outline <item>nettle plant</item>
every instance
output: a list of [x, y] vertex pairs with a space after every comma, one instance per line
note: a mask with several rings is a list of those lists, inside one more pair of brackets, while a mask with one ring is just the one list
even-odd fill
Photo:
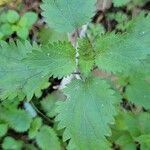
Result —
[[[124, 33], [117, 33], [113, 32], [102, 34], [94, 38], [89, 38], [85, 32], [85, 37], [79, 38], [78, 39], [75, 47], [69, 42], [62, 42], [48, 43], [44, 45], [39, 45], [35, 43], [31, 45], [28, 41], [23, 43], [19, 41], [6, 43], [7, 42], [1, 42], [0, 51], [0, 99], [7, 101], [11, 99], [25, 99], [29, 101], [33, 98], [34, 95], [38, 97], [41, 95], [41, 90], [47, 88], [50, 84], [48, 80], [52, 76], [61, 79], [72, 74], [76, 74], [78, 72], [79, 79], [73, 79], [63, 90], [66, 100], [58, 102], [56, 110], [57, 114], [55, 121], [58, 122], [58, 129], [64, 129], [63, 138], [64, 141], [69, 141], [68, 149], [85, 150], [107, 150], [111, 148], [111, 145], [108, 139], [111, 134], [111, 130], [110, 126], [115, 123], [115, 117], [120, 109], [122, 99], [127, 99], [133, 104], [138, 107], [141, 106], [148, 110], [150, 107], [150, 95], [149, 74], [150, 70], [149, 66], [150, 62], [150, 15], [142, 13], [128, 23]], [[93, 0], [80, 1], [82, 0], [45, 0], [41, 6], [45, 20], [49, 26], [60, 32], [70, 33], [79, 29], [83, 25], [88, 23], [94, 15], [96, 2]], [[28, 121], [28, 125], [23, 124], [17, 131], [25, 131], [28, 127], [32, 119], [25, 117]], [[41, 148], [45, 147], [40, 143], [44, 137], [39, 134], [37, 140]], [[41, 130], [46, 134], [51, 133], [51, 129], [44, 127]], [[14, 117], [10, 122], [15, 129], [15, 121]], [[60, 149], [61, 148], [54, 143], [52, 149]], [[121, 87], [126, 87], [123, 92]], [[10, 117], [14, 110], [7, 116]], [[56, 137], [52, 133], [52, 139]], [[94, 73], [96, 69], [99, 73]], [[47, 147], [46, 149], [51, 149]]]

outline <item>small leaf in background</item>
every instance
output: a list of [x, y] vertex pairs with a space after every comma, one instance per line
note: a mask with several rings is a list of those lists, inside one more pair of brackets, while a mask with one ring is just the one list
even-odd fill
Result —
[[23, 149], [24, 150], [40, 150], [36, 147], [34, 146], [36, 145], [30, 144], [24, 144]]
[[22, 27], [31, 28], [32, 25], [37, 21], [38, 17], [36, 13], [32, 12], [28, 12], [23, 15], [18, 23], [18, 25]]
[[150, 134], [144, 134], [142, 135], [137, 138], [136, 137], [136, 142], [137, 140], [140, 144], [141, 150], [150, 150]]
[[16, 32], [18, 36], [19, 37], [24, 40], [27, 39], [29, 32], [28, 28], [24, 27], [19, 27], [21, 28], [18, 28]]
[[41, 101], [41, 104], [42, 108], [47, 115], [48, 117], [53, 118], [55, 115], [56, 117], [56, 111], [55, 110], [56, 106], [56, 102], [60, 100], [61, 101], [63, 101], [65, 98], [63, 94], [59, 91], [55, 91], [57, 92], [53, 92], [53, 93], [49, 95]]
[[129, 3], [131, 0], [113, 0], [113, 3], [115, 7], [121, 7]]
[[[118, 116], [117, 114], [116, 120], [116, 124], [112, 127], [112, 132], [111, 141], [115, 143], [120, 146], [123, 150], [136, 150], [137, 143], [136, 145], [135, 141], [141, 142], [139, 140], [141, 136], [146, 135], [150, 133], [150, 127], [149, 129], [150, 121], [150, 114], [147, 112], [140, 112], [136, 114], [134, 114], [130, 112], [120, 112]], [[144, 142], [149, 143], [149, 140], [147, 135], [147, 140]], [[145, 141], [143, 136], [141, 140]], [[144, 149], [141, 149], [141, 150], [145, 150]], [[146, 150], [148, 150], [149, 149], [145, 149]]]
[[3, 121], [7, 123], [9, 127], [13, 129], [18, 132], [23, 132], [27, 131], [30, 127], [30, 126], [32, 119], [30, 115], [25, 111], [20, 109], [7, 109], [1, 108], [1, 112], [2, 111], [0, 115], [0, 117]]
[[32, 121], [31, 126], [29, 130], [28, 135], [29, 139], [34, 139], [35, 138], [37, 134], [39, 129], [41, 128], [42, 124], [42, 119], [40, 118], [36, 118]]
[[0, 14], [0, 23], [4, 23], [8, 22], [7, 19], [7, 14], [8, 13], [4, 12]]
[[0, 30], [4, 36], [9, 36], [13, 33], [12, 26], [8, 23], [4, 23], [6, 24], [2, 24], [0, 27]]
[[135, 6], [142, 6], [140, 7], [144, 6], [148, 1], [149, 3], [149, 0], [133, 0], [131, 1], [134, 5]]
[[38, 17], [36, 13], [32, 12], [26, 12], [22, 17], [23, 20], [27, 20], [27, 21], [25, 25], [25, 26], [29, 28], [37, 21]]
[[78, 42], [79, 46], [78, 50], [79, 54], [79, 63], [78, 63], [80, 71], [81, 71], [81, 74], [87, 77], [93, 68], [94, 66], [94, 50], [92, 44], [89, 40], [88, 38], [82, 38], [84, 39], [79, 39]]
[[26, 40], [29, 34], [30, 30], [30, 29], [35, 22], [37, 21], [38, 17], [36, 13], [32, 12], [26, 12], [21, 18], [18, 23], [17, 26], [13, 26], [13, 29], [17, 31], [16, 32], [18, 36], [19, 37], [24, 40]]
[[2, 101], [1, 105], [4, 107], [10, 109], [8, 108], [12, 109], [16, 109], [20, 103], [22, 100], [23, 102], [23, 100], [16, 97], [17, 98], [11, 99], [7, 99], [6, 101]]
[[4, 35], [1, 31], [0, 34], [0, 41], [4, 36]]
[[53, 29], [49, 27], [44, 27], [40, 29], [39, 34], [38, 33], [39, 40], [42, 44], [46, 44], [50, 42], [53, 43], [51, 42], [63, 41], [67, 41], [67, 34], [61, 32], [61, 33], [56, 31]]
[[127, 24], [128, 18], [127, 14], [121, 11], [116, 12], [118, 13], [108, 13], [107, 15], [108, 19], [111, 19], [109, 20], [114, 21], [115, 20], [117, 22], [116, 29], [124, 31], [127, 27]]
[[61, 148], [60, 149], [60, 144], [56, 134], [52, 128], [47, 126], [42, 126], [42, 127], [38, 133], [36, 137], [36, 141], [38, 146], [43, 150], [49, 150], [51, 149], [56, 150], [60, 150]]
[[136, 150], [136, 143], [135, 145], [133, 139], [131, 135], [127, 133], [125, 133], [119, 137], [119, 138], [114, 142], [122, 148], [120, 149], [127, 150]]
[[19, 15], [17, 12], [13, 10], [9, 10], [7, 13], [7, 18], [8, 22], [14, 24], [12, 23], [16, 23], [19, 19], [20, 16]]
[[87, 34], [89, 38], [93, 41], [101, 35], [105, 33], [106, 32], [104, 26], [101, 24], [96, 24], [90, 23], [88, 27]]
[[28, 130], [30, 126], [32, 118], [31, 117], [28, 113], [22, 110], [18, 110], [20, 109], [16, 110], [13, 110], [8, 113], [9, 114], [5, 113], [7, 114], [7, 117], [8, 123], [11, 125], [9, 126], [19, 132], [23, 132]]
[[25, 17], [21, 17], [18, 23], [18, 26], [23, 27], [25, 27], [27, 24], [27, 18]]
[[8, 125], [3, 123], [0, 123], [0, 137], [2, 137], [6, 134], [8, 129]]
[[9, 137], [5, 137], [4, 141], [3, 139], [2, 148], [5, 150], [22, 150], [23, 145], [23, 141], [17, 140], [13, 139], [15, 138]]

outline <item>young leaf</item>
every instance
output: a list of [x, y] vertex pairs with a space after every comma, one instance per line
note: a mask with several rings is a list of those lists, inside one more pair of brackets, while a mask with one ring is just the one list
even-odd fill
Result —
[[75, 50], [70, 43], [66, 42], [57, 42], [59, 43], [50, 44], [41, 48], [43, 49], [40, 51], [34, 51], [29, 55], [25, 61], [29, 68], [33, 69], [31, 70], [36, 70], [43, 73], [43, 75], [47, 75], [56, 77], [61, 78], [70, 74], [74, 71], [76, 67], [75, 58]]
[[0, 27], [0, 30], [4, 36], [10, 36], [13, 32], [11, 25], [8, 23], [4, 23], [6, 24], [2, 24]]
[[22, 16], [21, 20], [22, 19], [26, 20], [26, 24], [24, 24], [24, 27], [28, 27], [29, 28], [37, 21], [38, 17], [36, 13], [32, 12], [27, 12]]
[[0, 80], [0, 96], [3, 100], [4, 99], [8, 97], [11, 97], [11, 99], [15, 97], [21, 93], [23, 91], [24, 94], [27, 95], [27, 99], [30, 100], [32, 97], [34, 93], [39, 96], [40, 93], [41, 95], [41, 89], [46, 88], [49, 84], [48, 80], [49, 76], [44, 76], [43, 77], [42, 72], [35, 70], [30, 69], [23, 61], [23, 60], [26, 56], [26, 54], [30, 52], [34, 49], [38, 49], [40, 48], [36, 45], [31, 46], [27, 41], [24, 45], [20, 42], [17, 43], [17, 45], [14, 43], [6, 44], [8, 43], [2, 42], [0, 44]]
[[9, 10], [7, 14], [7, 19], [9, 23], [16, 23], [18, 21], [20, 16], [19, 15], [16, 11], [12, 10]]
[[23, 146], [23, 141], [18, 140], [18, 141], [11, 137], [5, 137], [5, 138], [2, 144], [2, 148], [5, 150], [21, 150]]
[[29, 32], [29, 29], [26, 27], [18, 27], [16, 32], [18, 36], [19, 37], [24, 40], [26, 40], [28, 36]]
[[48, 149], [60, 150], [61, 148], [60, 149], [60, 144], [56, 135], [53, 129], [47, 126], [43, 126], [40, 130], [36, 137], [36, 141], [39, 147], [43, 150], [50, 150]]
[[35, 138], [37, 134], [39, 129], [41, 128], [42, 124], [42, 119], [40, 118], [36, 118], [32, 121], [31, 126], [28, 133], [29, 139], [34, 139]]
[[150, 23], [150, 14], [146, 17], [145, 18], [143, 13], [137, 17], [137, 18], [132, 20], [129, 24], [128, 28], [127, 33], [123, 34], [108, 33], [106, 35], [102, 36], [98, 39], [97, 39], [95, 48], [96, 50], [96, 64], [99, 68], [108, 72], [114, 72], [112, 73], [121, 72], [128, 72], [132, 70], [134, 68], [136, 68], [140, 66], [144, 66], [144, 61], [143, 61], [150, 53], [150, 27], [149, 29]]
[[84, 1], [80, 0], [56, 0], [44, 0], [43, 4], [41, 7], [44, 12], [43, 13], [44, 18], [45, 16], [46, 21], [49, 25], [51, 27], [61, 32], [70, 32], [80, 27], [84, 24], [90, 21], [90, 19], [94, 14], [94, 5], [96, 2], [96, 0], [88, 0]]
[[65, 99], [64, 94], [59, 91], [55, 91], [57, 92], [54, 92], [49, 95], [41, 101], [41, 106], [43, 110], [46, 114], [48, 117], [52, 118], [56, 116], [56, 110], [55, 112], [56, 107], [56, 103], [58, 100], [62, 100], [61, 101]]
[[108, 142], [105, 137], [106, 136], [110, 136], [111, 132], [111, 131], [108, 124], [110, 124], [114, 123], [114, 119], [113, 118], [115, 114], [115, 109], [113, 105], [114, 95], [114, 91], [110, 89], [109, 85], [104, 81], [98, 78], [90, 77], [92, 78], [87, 79], [85, 82], [80, 80], [75, 80], [65, 89], [65, 93], [68, 97], [68, 99], [64, 102], [60, 102], [57, 108], [57, 112], [59, 113], [56, 120], [59, 121], [59, 128], [66, 128], [63, 138], [64, 138], [64, 141], [71, 139], [69, 146], [70, 148], [79, 150], [79, 149], [83, 150], [100, 149], [110, 149]]
[[85, 75], [86, 76], [88, 75], [93, 68], [94, 64], [94, 51], [92, 45], [88, 39], [87, 38], [83, 38], [85, 39], [79, 40], [79, 49], [78, 47], [79, 55], [79, 68], [81, 72], [81, 74]]

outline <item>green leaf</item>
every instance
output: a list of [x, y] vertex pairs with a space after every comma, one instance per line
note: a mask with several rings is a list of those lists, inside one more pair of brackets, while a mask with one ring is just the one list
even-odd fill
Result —
[[2, 148], [5, 150], [21, 150], [23, 145], [23, 141], [18, 140], [18, 141], [11, 137], [5, 137], [5, 138], [2, 144]]
[[98, 24], [90, 23], [88, 26], [87, 31], [88, 32], [86, 32], [89, 39], [93, 42], [96, 41], [94, 40], [100, 36], [98, 35], [101, 35], [105, 33], [106, 32], [104, 26], [102, 24]]
[[119, 145], [121, 148], [121, 149], [126, 150], [136, 150], [136, 145], [133, 140], [131, 136], [127, 133], [125, 135], [125, 133], [119, 137], [116, 141], [115, 143]]
[[27, 19], [26, 17], [21, 17], [21, 18], [18, 23], [17, 25], [21, 27], [26, 27], [27, 25], [28, 20]]
[[42, 126], [42, 127], [36, 137], [36, 141], [39, 147], [43, 150], [50, 150], [48, 149], [60, 150], [61, 148], [60, 149], [60, 144], [56, 135], [53, 129], [47, 126]]
[[113, 3], [115, 7], [121, 7], [129, 3], [131, 0], [113, 0]]
[[45, 17], [46, 21], [49, 25], [51, 27], [61, 32], [70, 32], [80, 27], [84, 24], [90, 21], [90, 19], [94, 14], [94, 5], [96, 2], [96, 0], [88, 0], [84, 1], [78, 0], [56, 0], [58, 1], [50, 0], [44, 0], [43, 4], [41, 7], [43, 11], [44, 11], [42, 15]]
[[146, 112], [142, 112], [135, 114], [127, 112], [122, 112], [121, 112], [118, 117], [117, 115], [116, 122], [113, 132], [114, 133], [116, 133], [112, 136], [112, 140], [116, 139], [121, 136], [126, 134], [125, 133], [125, 132], [129, 133], [132, 137], [133, 139], [141, 135], [145, 134], [150, 133], [150, 127], [149, 129], [150, 119], [150, 113]]
[[56, 116], [56, 110], [55, 112], [56, 106], [56, 102], [60, 100], [61, 100], [61, 101], [65, 99], [64, 95], [60, 92], [56, 91], [58, 92], [54, 92], [49, 95], [41, 101], [41, 106], [43, 110], [47, 115], [47, 116], [52, 118]]
[[5, 12], [1, 13], [0, 17], [0, 21], [1, 23], [5, 23], [8, 22], [7, 19], [7, 14], [8, 13]]
[[24, 40], [26, 40], [28, 38], [28, 34], [29, 34], [28, 28], [24, 27], [25, 28], [21, 27], [19, 28], [18, 28], [16, 32], [18, 36], [19, 37]]
[[41, 128], [42, 124], [42, 119], [40, 118], [36, 118], [32, 121], [31, 126], [29, 130], [28, 135], [29, 139], [34, 139], [35, 138], [37, 134], [39, 129]]
[[35, 70], [30, 69], [23, 61], [24, 58], [26, 57], [27, 53], [31, 52], [33, 49], [36, 50], [40, 49], [40, 47], [38, 47], [35, 43], [32, 47], [29, 42], [23, 43], [19, 42], [18, 41], [16, 46], [15, 43], [12, 43], [8, 44], [4, 42], [1, 42], [0, 45], [0, 92], [0, 96], [2, 99], [6, 99], [8, 97], [11, 99], [23, 92], [26, 96], [27, 94], [27, 99], [30, 100], [33, 96], [35, 92], [36, 97], [37, 95], [38, 97], [41, 93], [41, 89], [46, 88], [49, 84], [48, 80], [49, 76], [43, 76], [41, 71]]
[[4, 36], [10, 36], [13, 32], [11, 25], [7, 23], [4, 23], [6, 24], [2, 24], [0, 27], [0, 30]]
[[120, 112], [120, 113], [116, 118], [116, 123], [112, 128], [112, 132], [111, 141], [114, 143], [118, 144], [122, 150], [136, 150], [136, 146], [135, 142], [138, 137], [145, 134], [150, 133], [150, 127], [149, 129], [150, 119], [150, 113], [148, 112], [142, 112], [135, 114], [134, 114], [130, 112]]
[[23, 148], [25, 149], [23, 150], [39, 150], [35, 145], [31, 144], [24, 144]]
[[38, 33], [40, 43], [44, 44], [42, 45], [49, 43], [50, 41], [50, 43], [54, 42], [63, 41], [67, 41], [68, 40], [67, 35], [66, 33], [58, 32], [53, 29], [52, 29], [49, 27], [44, 27], [40, 29], [39, 34]]
[[144, 134], [146, 135], [142, 135], [135, 139], [140, 143], [141, 147], [141, 150], [149, 150], [150, 148], [150, 134]]
[[7, 18], [8, 22], [14, 24], [12, 23], [16, 23], [19, 19], [20, 16], [19, 15], [16, 11], [12, 10], [9, 10], [7, 14]]
[[102, 36], [97, 39], [95, 48], [96, 50], [96, 64], [99, 68], [108, 72], [114, 72], [112, 73], [121, 72], [130, 72], [133, 68], [137, 68], [137, 70], [138, 70], [142, 69], [138, 66], [140, 66], [144, 67], [144, 60], [150, 53], [150, 27], [149, 29], [150, 23], [150, 15], [146, 16], [145, 18], [143, 13], [136, 18], [134, 19], [129, 23], [127, 33], [122, 34], [108, 33], [106, 35]]
[[111, 20], [115, 20], [119, 23], [120, 23], [124, 22], [128, 20], [128, 18], [127, 14], [121, 11], [119, 11], [115, 13], [111, 13], [107, 14], [107, 17]]
[[137, 150], [137, 146], [133, 141], [132, 143], [128, 143], [127, 145], [122, 146], [122, 150]]
[[72, 81], [64, 91], [68, 98], [65, 102], [60, 102], [57, 108], [58, 115], [56, 120], [61, 122], [59, 124], [58, 128], [60, 129], [62, 128], [66, 128], [63, 136], [64, 140], [65, 141], [71, 138], [69, 146], [69, 149], [83, 150], [100, 149], [110, 149], [108, 142], [105, 137], [105, 136], [109, 136], [111, 135], [111, 131], [108, 124], [110, 124], [114, 123], [114, 115], [116, 114], [115, 109], [113, 105], [115, 97], [114, 96], [114, 91], [110, 89], [109, 85], [104, 81], [98, 78], [96, 78], [92, 77], [85, 81], [77, 80]]
[[0, 123], [0, 137], [2, 137], [6, 134], [8, 129], [8, 125], [3, 123]]
[[150, 121], [150, 113], [148, 112], [143, 112], [138, 115], [137, 116], [138, 123], [139, 125], [138, 126], [140, 130], [141, 134], [145, 134], [150, 133], [150, 127], [149, 129]]
[[38, 17], [36, 13], [32, 12], [26, 12], [21, 18], [18, 23], [18, 26], [25, 28], [26, 28], [30, 29], [35, 22], [37, 21]]
[[38, 17], [36, 13], [32, 12], [27, 12], [21, 17], [27, 20], [26, 24], [24, 25], [29, 28], [37, 21]]
[[56, 43], [43, 46], [41, 51], [33, 51], [28, 57], [25, 61], [31, 69], [36, 70], [43, 73], [43, 75], [45, 75], [49, 74], [49, 76], [53, 76], [52, 75], [55, 77], [61, 78], [70, 74], [74, 71], [75, 71], [76, 66], [75, 59], [75, 50], [71, 44], [72, 43], [64, 42], [60, 42]]
[[134, 0], [131, 2], [135, 5], [133, 6], [138, 6], [142, 7], [143, 6], [148, 2], [150, 1], [148, 0]]
[[138, 115], [135, 115], [131, 113], [124, 113], [122, 117], [124, 118], [125, 123], [127, 127], [127, 129], [126, 129], [130, 134], [133, 138], [139, 136], [141, 134], [140, 129], [139, 123], [137, 117], [138, 119]]
[[4, 36], [4, 34], [0, 32], [0, 41]]
[[129, 85], [127, 87], [126, 91], [126, 95], [129, 101], [130, 101], [137, 105], [142, 106], [147, 109], [150, 109], [150, 83], [149, 85], [148, 81], [144, 80], [142, 77], [136, 78], [134, 75], [130, 81]]
[[81, 74], [85, 75], [86, 76], [88, 75], [93, 68], [94, 64], [94, 51], [92, 45], [88, 39], [86, 38], [79, 40], [78, 44], [79, 43], [78, 53], [79, 51], [79, 68], [81, 72]]
[[1, 102], [1, 106], [9, 109], [10, 107], [10, 109], [17, 108], [21, 102], [22, 100], [23, 102], [23, 98], [20, 98], [20, 99], [17, 97], [13, 99], [8, 99]]
[[24, 132], [28, 130], [30, 126], [32, 119], [30, 115], [25, 111], [20, 109], [9, 109], [1, 108], [0, 119], [7, 123], [9, 127], [13, 129], [18, 132]]

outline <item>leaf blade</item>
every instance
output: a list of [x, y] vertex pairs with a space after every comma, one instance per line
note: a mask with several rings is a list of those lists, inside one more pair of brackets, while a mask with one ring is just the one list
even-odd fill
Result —
[[[113, 115], [115, 115], [115, 109], [111, 101], [114, 97], [113, 95], [114, 91], [110, 90], [108, 84], [104, 81], [100, 79], [96, 78], [91, 78], [93, 79], [88, 80], [84, 83], [83, 81], [77, 80], [73, 81], [65, 90], [65, 94], [69, 97], [66, 101], [59, 104], [57, 110], [59, 114], [57, 117], [57, 121], [60, 121], [59, 126], [59, 128], [63, 128], [67, 127], [64, 133], [64, 140], [67, 140], [71, 138], [70, 145], [70, 150], [71, 148], [80, 149], [85, 149], [90, 150], [92, 147], [92, 149], [96, 149], [97, 147], [110, 149], [108, 142], [104, 136], [108, 136], [112, 133], [111, 132], [108, 125], [109, 123], [113, 123], [114, 119], [113, 120]], [[105, 93], [107, 90], [107, 94]]]
[[128, 25], [128, 29], [126, 33], [122, 35], [120, 34], [116, 34], [113, 32], [100, 37], [96, 42], [96, 47], [95, 45], [96, 53], [96, 65], [101, 69], [107, 72], [119, 73], [126, 72], [130, 72], [133, 68], [137, 68], [137, 70], [139, 70], [138, 66], [143, 67], [145, 66], [144, 61], [150, 53], [150, 48], [149, 50], [150, 44], [149, 36], [150, 30], [149, 28], [150, 24], [150, 13], [146, 18], [143, 13], [136, 18], [131, 21]]
[[80, 27], [87, 22], [88, 22], [93, 15], [94, 9], [94, 4], [97, 2], [94, 0], [88, 0], [84, 1], [76, 0], [69, 1], [71, 0], [56, 0], [58, 1], [50, 0], [44, 0], [44, 2], [42, 6], [41, 7], [44, 12], [43, 11], [43, 15], [48, 23], [50, 27], [54, 28], [59, 31], [62, 32], [70, 32]]

